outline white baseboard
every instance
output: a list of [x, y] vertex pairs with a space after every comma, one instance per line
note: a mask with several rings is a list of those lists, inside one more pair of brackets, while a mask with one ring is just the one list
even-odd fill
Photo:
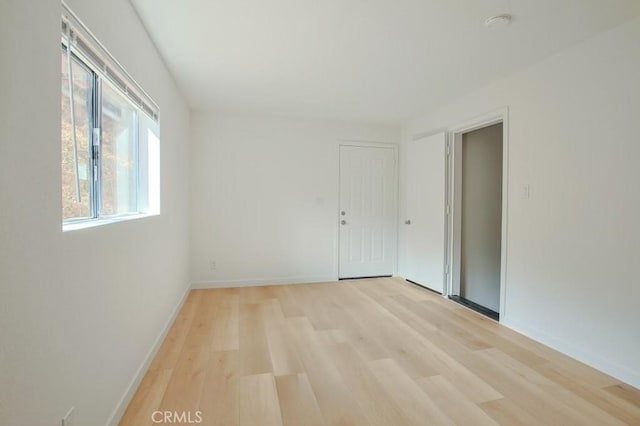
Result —
[[256, 279], [242, 279], [226, 280], [204, 281], [192, 282], [192, 288], [195, 289], [225, 288], [246, 287], [272, 285], [295, 284], [299, 284], [323, 282], [334, 282], [339, 280], [336, 276], [325, 276], [323, 277], [292, 277], [278, 278]]
[[631, 370], [630, 368], [612, 362], [602, 358], [590, 351], [574, 346], [543, 331], [526, 325], [519, 321], [507, 317], [500, 319], [500, 324], [512, 329], [517, 332], [575, 359], [617, 379], [640, 389], [640, 372]]
[[174, 308], [165, 324], [156, 338], [151, 347], [127, 388], [106, 423], [107, 426], [117, 426], [141, 382], [144, 377], [151, 362], [155, 356], [186, 299], [191, 288], [189, 285], [185, 290], [180, 299]]

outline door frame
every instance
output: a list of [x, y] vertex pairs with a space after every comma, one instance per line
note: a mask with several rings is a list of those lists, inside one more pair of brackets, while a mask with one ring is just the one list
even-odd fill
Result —
[[393, 208], [394, 234], [392, 240], [392, 274], [397, 276], [398, 264], [398, 240], [399, 226], [398, 222], [399, 212], [399, 165], [398, 161], [399, 155], [399, 148], [397, 143], [361, 140], [341, 139], [337, 139], [337, 169], [338, 174], [337, 185], [337, 193], [335, 230], [336, 240], [334, 251], [335, 267], [334, 273], [337, 281], [340, 279], [340, 223], [341, 218], [340, 213], [340, 202], [341, 198], [340, 189], [341, 178], [340, 157], [341, 146], [346, 146], [366, 148], [385, 148], [393, 150], [394, 166], [394, 171], [393, 175], [394, 181], [393, 185], [394, 191], [393, 202], [394, 206]]
[[502, 143], [502, 206], [501, 242], [500, 287], [500, 301], [499, 316], [500, 320], [504, 320], [506, 313], [506, 305], [508, 234], [508, 212], [509, 140], [509, 111], [508, 106], [471, 119], [449, 128], [447, 132], [447, 201], [448, 221], [445, 269], [447, 275], [446, 292], [445, 296], [460, 294], [461, 240], [461, 222], [462, 218], [461, 205], [462, 200], [461, 181], [462, 139], [464, 134], [496, 124], [503, 123]]

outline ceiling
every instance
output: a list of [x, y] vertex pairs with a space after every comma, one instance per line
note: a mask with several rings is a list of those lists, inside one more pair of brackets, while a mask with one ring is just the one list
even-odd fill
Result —
[[[640, 14], [640, 2], [636, 0], [180, 0], [131, 0], [146, 27], [192, 108], [196, 110], [225, 110], [294, 116], [395, 123], [410, 119], [462, 94], [538, 61], [582, 40]], [[513, 14], [513, 22], [505, 27], [488, 29], [482, 24], [487, 17], [504, 12]]]

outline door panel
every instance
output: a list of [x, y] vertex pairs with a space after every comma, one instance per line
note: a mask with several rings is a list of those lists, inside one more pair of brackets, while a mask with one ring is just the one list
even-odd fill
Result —
[[404, 247], [403, 274], [407, 279], [441, 293], [444, 289], [444, 266], [446, 241], [445, 190], [446, 186], [445, 161], [446, 138], [444, 133], [408, 142], [406, 146], [406, 189], [405, 221], [410, 221], [410, 224], [403, 224]]
[[340, 222], [339, 243], [339, 278], [347, 278], [392, 275], [396, 234], [395, 222], [396, 200], [396, 178], [395, 153], [392, 148], [349, 146], [340, 146], [340, 213], [338, 218]]

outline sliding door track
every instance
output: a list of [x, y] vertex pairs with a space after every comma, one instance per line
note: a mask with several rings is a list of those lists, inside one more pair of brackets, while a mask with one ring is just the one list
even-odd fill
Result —
[[464, 298], [457, 295], [450, 295], [449, 299], [479, 313], [497, 321], [499, 321], [499, 313], [492, 310], [469, 300]]

